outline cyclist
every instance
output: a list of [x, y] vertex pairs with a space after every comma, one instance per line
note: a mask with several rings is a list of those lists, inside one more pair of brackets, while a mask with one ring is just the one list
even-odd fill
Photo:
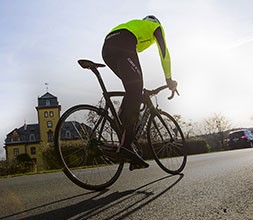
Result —
[[119, 25], [112, 29], [108, 35], [106, 36], [102, 51], [102, 55], [105, 62], [109, 67], [121, 80], [126, 92], [121, 104], [119, 112], [119, 116], [124, 129], [120, 144], [118, 151], [119, 155], [125, 159], [129, 159], [130, 165], [129, 169], [131, 170], [141, 168], [145, 168], [149, 166], [133, 149], [131, 145], [134, 139], [135, 129], [135, 125], [138, 120], [139, 112], [141, 101], [143, 86], [143, 81], [142, 72], [137, 52], [141, 52], [156, 42], [158, 48], [161, 61], [167, 84], [170, 90], [176, 91], [177, 82], [171, 79], [171, 67], [170, 56], [166, 44], [165, 36], [163, 28], [160, 22], [155, 16], [150, 15], [141, 20], [132, 20]]

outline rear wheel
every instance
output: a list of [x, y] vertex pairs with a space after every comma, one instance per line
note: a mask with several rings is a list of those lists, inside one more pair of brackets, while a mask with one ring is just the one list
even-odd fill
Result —
[[105, 113], [107, 113], [104, 109], [100, 109], [93, 106], [85, 105], [79, 105], [71, 108], [64, 113], [58, 122], [55, 134], [55, 146], [58, 154], [64, 166], [64, 172], [71, 181], [83, 188], [93, 190], [101, 190], [113, 184], [119, 176], [123, 167], [123, 161], [119, 161], [117, 157], [116, 151], [119, 144], [119, 135], [115, 129], [112, 119]]
[[149, 120], [147, 129], [148, 141], [152, 151], [154, 158], [159, 166], [168, 173], [173, 174], [177, 174], [181, 172], [185, 167], [187, 158], [185, 142], [183, 134], [178, 124], [172, 116], [165, 112], [158, 111], [154, 114], [152, 114]]

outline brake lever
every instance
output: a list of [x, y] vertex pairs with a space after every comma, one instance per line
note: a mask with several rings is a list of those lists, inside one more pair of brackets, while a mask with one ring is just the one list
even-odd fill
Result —
[[169, 100], [173, 99], [175, 94], [176, 93], [179, 97], [180, 95], [177, 89], [173, 91], [172, 90], [171, 96], [168, 97]]

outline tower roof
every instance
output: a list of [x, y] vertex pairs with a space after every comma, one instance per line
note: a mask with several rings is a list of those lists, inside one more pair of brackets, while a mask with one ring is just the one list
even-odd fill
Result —
[[46, 93], [42, 96], [38, 98], [38, 105], [39, 109], [41, 107], [55, 107], [59, 106], [59, 104], [57, 99], [58, 98], [54, 96], [48, 92]]

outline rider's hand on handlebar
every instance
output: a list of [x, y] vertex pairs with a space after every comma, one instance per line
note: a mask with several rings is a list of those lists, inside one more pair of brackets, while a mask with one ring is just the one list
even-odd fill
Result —
[[177, 91], [177, 81], [173, 80], [170, 78], [168, 79], [166, 79], [167, 84], [170, 90], [173, 92]]

